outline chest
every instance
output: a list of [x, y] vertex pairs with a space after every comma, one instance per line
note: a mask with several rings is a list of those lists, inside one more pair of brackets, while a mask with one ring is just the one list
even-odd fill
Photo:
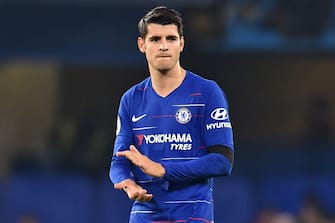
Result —
[[206, 106], [204, 99], [200, 96], [194, 96], [186, 94], [182, 94], [166, 98], [156, 97], [142, 97], [141, 100], [138, 100], [132, 110], [132, 124], [134, 129], [152, 130], [154, 132], [168, 133], [179, 132], [189, 132], [193, 129], [199, 128], [202, 125]]
[[201, 146], [203, 145], [204, 121], [206, 110], [206, 104], [204, 99], [201, 94], [179, 93], [166, 98], [157, 97], [148, 95], [140, 97], [133, 104], [131, 114], [132, 128], [134, 139], [138, 148], [145, 154], [156, 160], [163, 158], [167, 159], [173, 157], [193, 157], [205, 152]]

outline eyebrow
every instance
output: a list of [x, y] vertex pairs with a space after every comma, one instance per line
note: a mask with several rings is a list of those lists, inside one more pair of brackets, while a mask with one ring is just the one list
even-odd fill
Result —
[[[160, 35], [152, 35], [154, 36], [150, 36], [147, 38], [152, 39], [160, 39], [163, 37]], [[169, 35], [165, 37], [168, 39], [173, 38], [178, 38], [178, 36], [176, 35]]]

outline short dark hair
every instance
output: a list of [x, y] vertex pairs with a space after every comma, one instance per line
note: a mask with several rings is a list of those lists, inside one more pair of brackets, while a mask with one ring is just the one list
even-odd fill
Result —
[[148, 30], [147, 26], [151, 23], [163, 25], [175, 24], [177, 26], [179, 35], [183, 37], [183, 24], [182, 20], [181, 15], [179, 12], [174, 9], [170, 9], [165, 6], [159, 6], [152, 9], [144, 15], [138, 24], [138, 28], [140, 37], [145, 38], [148, 32]]

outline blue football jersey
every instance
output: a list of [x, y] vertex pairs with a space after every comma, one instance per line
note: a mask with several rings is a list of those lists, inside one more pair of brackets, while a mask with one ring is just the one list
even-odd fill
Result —
[[[117, 151], [128, 150], [130, 145], [134, 145], [144, 155], [157, 162], [170, 165], [195, 160], [208, 154], [208, 146], [223, 145], [234, 151], [232, 127], [228, 111], [228, 104], [224, 92], [214, 81], [206, 79], [187, 70], [185, 78], [181, 85], [165, 97], [159, 96], [153, 89], [150, 77], [129, 89], [122, 97], [118, 113], [117, 135], [114, 147], [114, 153], [111, 166], [110, 176], [113, 183], [118, 183], [130, 177], [154, 196], [151, 202], [134, 202], [129, 221], [133, 223], [144, 222], [174, 222], [178, 221], [197, 222], [213, 222], [212, 178], [185, 178], [185, 180], [173, 180], [152, 177], [147, 175], [125, 158], [115, 156]], [[202, 166], [196, 166], [191, 168], [205, 170], [211, 168], [211, 163], [207, 163]], [[177, 170], [182, 173], [183, 169]]]

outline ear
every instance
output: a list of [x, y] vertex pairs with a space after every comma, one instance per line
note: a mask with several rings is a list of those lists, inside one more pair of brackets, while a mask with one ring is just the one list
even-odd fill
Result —
[[181, 36], [180, 45], [180, 52], [182, 52], [184, 48], [185, 43], [184, 36]]
[[137, 42], [138, 47], [140, 51], [140, 52], [145, 53], [145, 41], [142, 39], [144, 38], [138, 37]]

